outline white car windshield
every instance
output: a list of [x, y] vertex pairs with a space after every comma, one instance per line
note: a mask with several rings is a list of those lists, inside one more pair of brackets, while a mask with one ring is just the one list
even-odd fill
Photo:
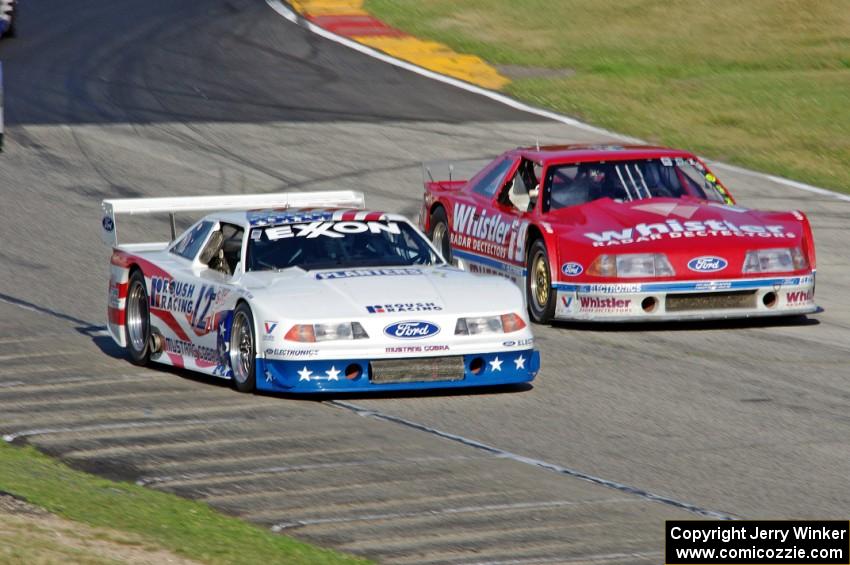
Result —
[[695, 159], [663, 157], [661, 158], [623, 161], [589, 162], [551, 166], [546, 173], [546, 187], [549, 197], [549, 209], [553, 210], [586, 203], [602, 198], [625, 201], [657, 197], [678, 198], [686, 196], [721, 202], [725, 201], [723, 190], [716, 178]]
[[319, 221], [285, 224], [250, 228], [247, 258], [247, 271], [278, 270], [297, 267], [307, 270], [314, 270], [341, 267], [382, 267], [438, 264], [442, 262], [423, 237], [406, 222], [384, 221]]

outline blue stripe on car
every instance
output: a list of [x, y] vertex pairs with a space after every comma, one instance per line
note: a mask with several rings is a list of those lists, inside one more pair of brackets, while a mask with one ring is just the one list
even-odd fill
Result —
[[623, 294], [645, 292], [692, 291], [735, 290], [798, 285], [802, 283], [801, 277], [793, 277], [789, 278], [762, 279], [748, 280], [718, 281], [673, 282], [657, 283], [632, 283], [625, 281], [614, 283], [582, 284], [556, 283], [552, 285], [556, 290], [574, 292], [587, 293], [602, 292], [613, 293], [609, 291], [594, 290], [604, 287], [624, 287], [623, 291], [612, 292]]
[[465, 251], [457, 250], [453, 248], [452, 251], [452, 255], [458, 258], [468, 261], [488, 266], [498, 270], [509, 272], [515, 275], [525, 276], [527, 271], [525, 268], [519, 267], [499, 260]]
[[[533, 349], [525, 349], [463, 355], [465, 369], [463, 379], [450, 381], [424, 381], [397, 383], [371, 383], [369, 376], [369, 359], [303, 360], [282, 360], [256, 359], [256, 389], [261, 390], [279, 392], [339, 392], [409, 390], [423, 390], [443, 388], [464, 388], [480, 386], [494, 386], [528, 382], [534, 379], [540, 367], [540, 353]], [[345, 377], [344, 371], [350, 364], [358, 364], [364, 370], [358, 379], [350, 380]], [[471, 362], [480, 357], [484, 362], [484, 369], [475, 375], [470, 369]], [[498, 358], [499, 370], [494, 370], [492, 363]], [[335, 373], [335, 378], [331, 379], [330, 375]], [[305, 379], [309, 371], [310, 379]], [[521, 356], [523, 361], [517, 363]]]

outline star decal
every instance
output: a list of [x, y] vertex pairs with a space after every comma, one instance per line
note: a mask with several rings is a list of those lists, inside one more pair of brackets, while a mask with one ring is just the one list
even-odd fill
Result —
[[514, 362], [517, 370], [526, 368], [525, 367], [525, 360], [524, 356], [521, 355], [514, 360]]
[[297, 372], [299, 376], [299, 382], [302, 381], [310, 381], [310, 376], [311, 378], [312, 372], [305, 365], [303, 369], [302, 370]]
[[325, 372], [328, 377], [328, 381], [339, 381], [338, 376], [341, 371], [335, 369], [335, 366], [332, 366], [330, 370], [325, 371]]
[[503, 361], [498, 358], [498, 356], [496, 356], [493, 360], [488, 363], [491, 365], [491, 370], [496, 371], [501, 371], [501, 366], [503, 362]]

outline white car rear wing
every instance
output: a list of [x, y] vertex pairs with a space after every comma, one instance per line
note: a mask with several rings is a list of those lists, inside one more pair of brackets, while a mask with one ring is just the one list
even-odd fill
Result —
[[103, 242], [113, 247], [118, 245], [118, 232], [116, 218], [117, 214], [137, 215], [168, 214], [171, 219], [172, 241], [176, 236], [175, 213], [185, 212], [266, 209], [274, 209], [296, 207], [306, 207], [365, 208], [365, 196], [361, 191], [326, 191], [322, 192], [282, 193], [263, 194], [149, 198], [102, 200], [103, 214], [101, 228]]

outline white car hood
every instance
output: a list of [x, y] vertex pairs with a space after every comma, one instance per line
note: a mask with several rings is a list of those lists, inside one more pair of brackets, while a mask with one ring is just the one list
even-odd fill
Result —
[[524, 309], [520, 292], [511, 282], [499, 278], [476, 276], [447, 266], [375, 269], [328, 270], [304, 272], [297, 268], [284, 272], [255, 272], [244, 275], [241, 282], [266, 312], [284, 318], [311, 321], [319, 319], [352, 319], [376, 315], [396, 318], [446, 313], [482, 314], [521, 313]]

